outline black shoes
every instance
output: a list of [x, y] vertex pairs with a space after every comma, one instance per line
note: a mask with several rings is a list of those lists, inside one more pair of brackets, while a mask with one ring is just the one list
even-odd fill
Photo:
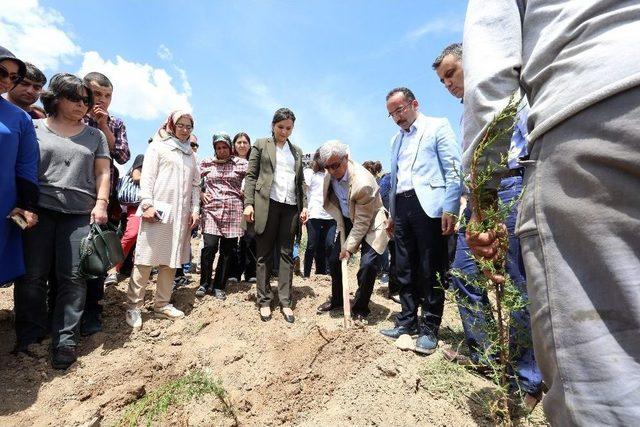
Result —
[[272, 317], [271, 311], [270, 307], [261, 307], [259, 311], [260, 317], [263, 322], [271, 321]]
[[61, 347], [52, 349], [51, 361], [53, 369], [65, 370], [73, 364], [77, 359], [75, 350], [75, 346], [65, 346]]
[[408, 327], [404, 326], [399, 326], [389, 329], [384, 329], [380, 330], [380, 333], [385, 336], [396, 339], [402, 335], [406, 334], [411, 335], [417, 335], [418, 331], [417, 326], [413, 325]]
[[320, 305], [317, 309], [317, 314], [320, 314], [334, 310], [343, 309], [342, 305], [333, 304], [330, 300]]
[[290, 323], [294, 323], [295, 319], [293, 312], [290, 307], [281, 307], [281, 311], [286, 322]]

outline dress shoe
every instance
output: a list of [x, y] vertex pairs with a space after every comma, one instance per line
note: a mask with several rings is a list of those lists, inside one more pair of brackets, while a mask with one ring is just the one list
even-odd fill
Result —
[[390, 329], [386, 329], [380, 330], [380, 333], [385, 336], [395, 339], [405, 334], [410, 335], [417, 335], [418, 333], [417, 327], [414, 325], [409, 327], [403, 326], [398, 326]]
[[261, 320], [264, 322], [270, 321], [272, 318], [271, 311], [270, 307], [261, 307], [259, 311]]
[[286, 322], [287, 321], [289, 323], [294, 323], [295, 319], [292, 309], [289, 307], [283, 307], [282, 306], [281, 311]]
[[61, 347], [52, 349], [51, 361], [53, 369], [65, 370], [73, 364], [77, 359], [74, 346], [65, 346]]
[[317, 314], [321, 314], [330, 311], [339, 309], [343, 309], [342, 305], [333, 304], [330, 299], [317, 308]]
[[426, 331], [419, 336], [416, 341], [416, 347], [415, 351], [422, 354], [429, 355], [435, 352], [437, 348], [438, 340], [435, 334], [430, 331]]

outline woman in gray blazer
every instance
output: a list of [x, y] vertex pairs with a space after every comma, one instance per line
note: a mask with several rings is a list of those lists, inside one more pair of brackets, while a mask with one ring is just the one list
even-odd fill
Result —
[[293, 244], [295, 236], [300, 230], [300, 226], [305, 224], [307, 219], [306, 199], [303, 185], [302, 150], [288, 140], [294, 128], [295, 114], [287, 108], [280, 108], [275, 112], [272, 122], [272, 137], [258, 139], [251, 151], [248, 170], [245, 180], [244, 218], [249, 225], [254, 227], [257, 245], [257, 297], [262, 321], [271, 321], [271, 308], [272, 292], [269, 284], [274, 250], [280, 252], [280, 265], [278, 273], [278, 295], [282, 312], [286, 321], [292, 324], [295, 320], [291, 306], [291, 291], [293, 271]]

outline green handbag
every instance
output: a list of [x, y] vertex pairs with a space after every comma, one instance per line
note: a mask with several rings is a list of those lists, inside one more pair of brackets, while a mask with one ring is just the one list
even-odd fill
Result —
[[123, 261], [124, 257], [118, 233], [114, 226], [108, 223], [102, 226], [95, 223], [91, 225], [90, 233], [80, 241], [80, 258], [79, 271], [84, 277], [93, 278], [105, 275], [113, 266]]

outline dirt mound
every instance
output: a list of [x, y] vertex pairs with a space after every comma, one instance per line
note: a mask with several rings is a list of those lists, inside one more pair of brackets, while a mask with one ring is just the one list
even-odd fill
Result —
[[[482, 391], [491, 387], [488, 381], [444, 362], [438, 353], [426, 358], [396, 349], [392, 342], [379, 334], [378, 329], [392, 325], [392, 316], [400, 307], [385, 298], [386, 288], [377, 286], [372, 301], [370, 323], [344, 330], [341, 315], [317, 315], [314, 310], [330, 295], [330, 279], [326, 276], [294, 280], [295, 324], [287, 324], [277, 310], [270, 322], [261, 322], [255, 303], [255, 288], [244, 282], [229, 286], [227, 301], [220, 301], [208, 296], [200, 300], [194, 297], [197, 275], [193, 283], [174, 292], [175, 305], [188, 315], [176, 322], [152, 317], [151, 311], [143, 312], [143, 328], [134, 332], [124, 322], [126, 281], [108, 288], [105, 296], [104, 331], [81, 341], [79, 361], [66, 372], [54, 371], [48, 364], [48, 342], [31, 347], [30, 355], [10, 355], [14, 339], [11, 313], [12, 289], [0, 289], [0, 331], [5, 338], [0, 344], [0, 381], [3, 397], [0, 401], [0, 425], [115, 425], [132, 404], [170, 381], [182, 378], [190, 372], [203, 372], [222, 383], [231, 412], [226, 410], [221, 400], [212, 395], [195, 396], [188, 401], [170, 405], [155, 423], [187, 425], [464, 425], [492, 424], [483, 411]], [[441, 338], [455, 346], [462, 337], [455, 307], [448, 307]], [[147, 308], [151, 307], [152, 285], [147, 296]]]

